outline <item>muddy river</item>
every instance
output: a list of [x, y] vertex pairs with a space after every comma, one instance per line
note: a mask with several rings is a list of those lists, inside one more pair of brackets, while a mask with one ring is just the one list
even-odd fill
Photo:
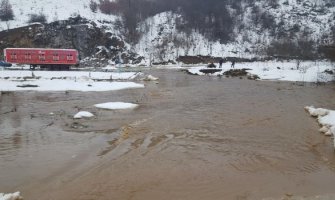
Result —
[[[0, 101], [0, 192], [11, 192], [20, 191], [24, 199], [31, 200], [158, 200], [182, 199], [187, 200], [238, 199], [292, 199], [296, 197], [315, 198], [319, 195], [333, 200], [335, 192], [335, 155], [331, 139], [318, 133], [319, 125], [304, 110], [304, 106], [311, 105], [335, 110], [335, 85], [304, 85], [287, 82], [252, 81], [247, 79], [187, 75], [179, 70], [158, 70], [144, 71], [160, 78], [159, 82], [143, 82], [146, 88], [107, 92], [60, 92], [54, 93], [20, 92], [1, 94]], [[94, 104], [116, 101], [136, 103], [140, 106], [133, 110], [110, 111], [93, 108]], [[93, 119], [74, 120], [72, 116], [80, 110], [85, 110], [96, 114]]]

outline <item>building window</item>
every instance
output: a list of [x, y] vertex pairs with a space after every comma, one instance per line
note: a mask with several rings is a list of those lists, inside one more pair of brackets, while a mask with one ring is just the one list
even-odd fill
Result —
[[45, 54], [40, 54], [39, 57], [40, 62], [41, 61], [45, 61]]
[[73, 55], [69, 54], [67, 56], [67, 60], [69, 61], [73, 61]]
[[11, 59], [16, 60], [17, 58], [17, 54], [15, 53], [11, 53]]
[[26, 53], [25, 56], [26, 61], [27, 60], [31, 60], [31, 54], [30, 53]]
[[58, 54], [54, 54], [53, 57], [53, 61], [59, 61], [59, 55]]

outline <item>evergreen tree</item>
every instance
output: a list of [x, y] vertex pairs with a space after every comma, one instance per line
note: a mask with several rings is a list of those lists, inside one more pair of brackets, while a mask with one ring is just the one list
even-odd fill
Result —
[[0, 6], [0, 20], [2, 21], [6, 21], [13, 20], [14, 18], [14, 14], [12, 9], [12, 5], [10, 4], [9, 0], [2, 0]]
[[5, 21], [7, 26], [7, 29], [9, 29], [9, 25], [10, 25], [9, 21], [14, 19], [14, 15], [11, 4], [10, 4], [9, 0], [2, 0], [0, 4], [0, 21]]
[[91, 0], [89, 6], [92, 12], [96, 13], [98, 8], [98, 3], [94, 2], [96, 1]]

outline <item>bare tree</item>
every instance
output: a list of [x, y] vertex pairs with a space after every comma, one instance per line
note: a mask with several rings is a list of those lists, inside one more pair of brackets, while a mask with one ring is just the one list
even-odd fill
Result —
[[10, 4], [9, 0], [2, 0], [0, 6], [0, 19], [1, 21], [5, 21], [7, 26], [7, 29], [9, 29], [9, 21], [14, 19], [14, 14], [12, 9], [12, 5]]
[[94, 2], [96, 1], [91, 0], [89, 6], [92, 12], [95, 13], [97, 12], [98, 7], [98, 3]]

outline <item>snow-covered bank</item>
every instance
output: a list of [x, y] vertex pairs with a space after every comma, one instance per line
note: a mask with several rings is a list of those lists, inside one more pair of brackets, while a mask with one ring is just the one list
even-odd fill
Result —
[[93, 82], [85, 81], [79, 82], [68, 80], [39, 80], [19, 82], [10, 81], [4, 80], [0, 80], [0, 91], [32, 91], [30, 90], [39, 91], [81, 91], [85, 92], [92, 91], [109, 91], [126, 89], [139, 88], [144, 88], [144, 84], [139, 84], [132, 82]]
[[110, 110], [129, 109], [133, 109], [137, 107], [139, 105], [130, 103], [116, 102], [109, 102], [107, 103], [98, 104], [94, 105], [94, 106], [98, 108]]
[[20, 200], [24, 199], [20, 196], [20, 192], [14, 192], [16, 193], [3, 194], [5, 193], [0, 193], [0, 200]]
[[140, 73], [132, 72], [119, 72], [121, 73], [113, 72], [98, 72], [76, 71], [37, 71], [17, 70], [5, 70], [0, 72], [0, 79], [5, 79], [3, 78], [10, 79], [16, 79], [20, 77], [40, 77], [40, 79], [57, 79], [62, 78], [60, 79], [77, 80], [85, 80], [89, 79], [98, 80], [104, 80], [108, 79], [119, 80], [128, 80], [133, 79]]
[[[328, 70], [334, 73], [335, 64], [327, 61], [307, 61], [303, 62], [295, 61], [269, 61], [265, 62], [255, 62], [235, 63], [235, 69], [240, 69], [247, 68], [249, 73], [256, 75], [262, 80], [273, 80], [288, 81], [311, 82], [326, 82], [333, 81], [335, 77], [334, 74], [331, 74], [324, 71]], [[223, 73], [231, 69], [231, 62], [223, 63], [222, 71], [210, 74], [214, 76], [223, 75]], [[200, 70], [206, 68], [206, 66], [201, 66], [199, 67], [195, 67], [188, 69], [188, 73], [199, 75], [207, 75], [204, 73], [200, 72]], [[217, 68], [219, 65], [217, 63]]]
[[335, 111], [321, 108], [315, 108], [312, 106], [307, 106], [306, 105], [305, 110], [309, 112], [310, 115], [317, 118], [318, 122], [322, 127], [319, 131], [322, 133], [323, 133], [328, 136], [333, 136], [334, 142], [334, 149], [335, 147]]
[[1, 71], [0, 76], [0, 91], [25, 91], [29, 90], [42, 91], [65, 91], [69, 90], [76, 91], [104, 91], [119, 90], [131, 88], [144, 88], [144, 84], [139, 84], [132, 82], [116, 82], [113, 80], [128, 80], [133, 79], [139, 74], [134, 72], [115, 73], [95, 72], [84, 72], [62, 71]]

